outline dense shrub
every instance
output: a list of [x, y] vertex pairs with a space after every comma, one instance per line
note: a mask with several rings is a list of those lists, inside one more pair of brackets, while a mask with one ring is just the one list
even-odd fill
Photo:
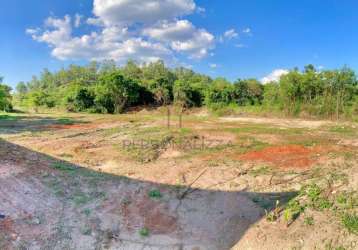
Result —
[[138, 102], [139, 94], [139, 87], [137, 83], [130, 79], [125, 78], [121, 73], [117, 72], [113, 72], [111, 73], [107, 73], [101, 76], [97, 85], [95, 89], [95, 103], [97, 108], [108, 113], [123, 113], [124, 109], [134, 103]]
[[65, 102], [66, 108], [69, 111], [78, 111], [78, 112], [87, 110], [93, 107], [95, 98], [94, 93], [90, 90], [85, 87], [75, 86], [68, 94], [65, 98]]
[[211, 106], [219, 103], [221, 105], [227, 105], [234, 102], [235, 100], [235, 89], [233, 85], [225, 79], [223, 78], [219, 78], [215, 80], [214, 80], [212, 84], [207, 88], [205, 102], [208, 106]]

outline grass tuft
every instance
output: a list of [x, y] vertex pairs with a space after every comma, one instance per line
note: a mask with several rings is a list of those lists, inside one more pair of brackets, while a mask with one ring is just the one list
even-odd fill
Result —
[[354, 214], [345, 213], [341, 218], [343, 226], [351, 233], [358, 235], [358, 215], [354, 213]]

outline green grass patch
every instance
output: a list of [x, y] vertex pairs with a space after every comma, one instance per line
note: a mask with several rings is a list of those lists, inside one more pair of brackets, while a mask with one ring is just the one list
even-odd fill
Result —
[[61, 162], [57, 162], [53, 164], [52, 167], [57, 170], [68, 172], [76, 171], [77, 170], [74, 166], [67, 163]]
[[340, 134], [350, 136], [357, 135], [358, 131], [357, 133], [358, 129], [356, 128], [354, 128], [350, 126], [334, 126], [329, 128], [329, 132], [331, 132]]
[[345, 213], [342, 217], [341, 220], [344, 227], [351, 233], [358, 235], [358, 215], [354, 213], [354, 214]]
[[336, 199], [336, 203], [339, 208], [348, 209], [353, 209], [357, 207], [358, 207], [358, 197], [356, 193], [357, 192], [349, 192], [345, 191], [337, 195]]
[[0, 114], [0, 120], [13, 121], [15, 121], [19, 119], [19, 118], [18, 116], [8, 115], [7, 114], [5, 115]]
[[73, 125], [75, 124], [75, 120], [74, 120], [70, 118], [60, 118], [58, 119], [57, 119], [56, 123], [62, 125]]

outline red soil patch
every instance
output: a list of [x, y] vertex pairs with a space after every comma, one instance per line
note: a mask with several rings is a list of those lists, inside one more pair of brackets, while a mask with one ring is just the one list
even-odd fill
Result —
[[260, 161], [269, 163], [279, 167], [286, 168], [307, 168], [318, 161], [319, 155], [324, 150], [320, 147], [309, 148], [299, 145], [286, 145], [284, 146], [277, 146], [269, 147], [259, 151], [255, 151], [249, 152], [239, 157], [240, 160], [253, 161]]
[[3, 244], [4, 250], [10, 249], [14, 249], [12, 248], [11, 247], [11, 242], [16, 240], [17, 239], [17, 235], [13, 227], [14, 227], [13, 222], [14, 221], [9, 218], [5, 218], [5, 219], [0, 220], [0, 238], [5, 237], [4, 240], [6, 241], [2, 242]]
[[0, 220], [0, 232], [14, 233], [13, 226], [13, 221], [9, 218], [5, 218], [7, 219]]

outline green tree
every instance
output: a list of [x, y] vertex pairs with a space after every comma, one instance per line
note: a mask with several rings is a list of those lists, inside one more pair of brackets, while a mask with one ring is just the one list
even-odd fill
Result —
[[280, 92], [283, 105], [285, 110], [288, 115], [296, 114], [300, 112], [300, 106], [302, 98], [302, 75], [299, 71], [295, 70], [294, 70], [283, 76], [281, 76], [280, 81]]
[[235, 96], [234, 97], [238, 105], [248, 105], [261, 104], [263, 97], [263, 86], [260, 82], [255, 79], [247, 79], [245, 80], [239, 80], [234, 83], [235, 92]]
[[130, 79], [125, 78], [121, 73], [117, 72], [110, 73], [106, 73], [101, 76], [97, 85], [95, 89], [95, 102], [99, 108], [103, 111], [110, 113], [122, 113], [126, 107], [138, 101], [139, 95], [138, 91], [139, 87], [137, 83]]
[[235, 100], [235, 89], [233, 85], [224, 78], [218, 78], [213, 81], [213, 82], [209, 87], [206, 92], [206, 94], [205, 103], [210, 106], [210, 105], [214, 104], [227, 105], [234, 102]]
[[188, 81], [182, 80], [176, 80], [174, 86], [173, 92], [174, 96], [174, 103], [182, 108], [187, 108], [191, 107], [195, 105], [195, 101], [193, 99], [193, 92], [194, 92]]
[[125, 66], [121, 69], [122, 72], [125, 77], [136, 81], [139, 82], [141, 81], [143, 77], [143, 73], [141, 68], [132, 60], [129, 60]]
[[169, 69], [165, 67], [164, 61], [156, 61], [158, 62], [153, 62], [146, 65], [142, 68], [143, 74], [142, 85], [150, 90], [153, 94], [157, 104], [162, 105], [166, 105], [170, 104], [173, 99], [173, 89], [174, 81], [176, 80], [175, 76]]
[[181, 67], [174, 70], [174, 74], [177, 80], [178, 81], [187, 82], [191, 89], [191, 101], [193, 106], [197, 106], [198, 107], [203, 105], [205, 100], [205, 94], [208, 88], [212, 81], [210, 77], [204, 75], [198, 74], [191, 70]]
[[12, 111], [12, 107], [11, 100], [12, 102], [11, 91], [12, 89], [8, 86], [4, 84], [2, 84], [3, 82], [3, 77], [0, 77], [0, 110], [7, 112]]

